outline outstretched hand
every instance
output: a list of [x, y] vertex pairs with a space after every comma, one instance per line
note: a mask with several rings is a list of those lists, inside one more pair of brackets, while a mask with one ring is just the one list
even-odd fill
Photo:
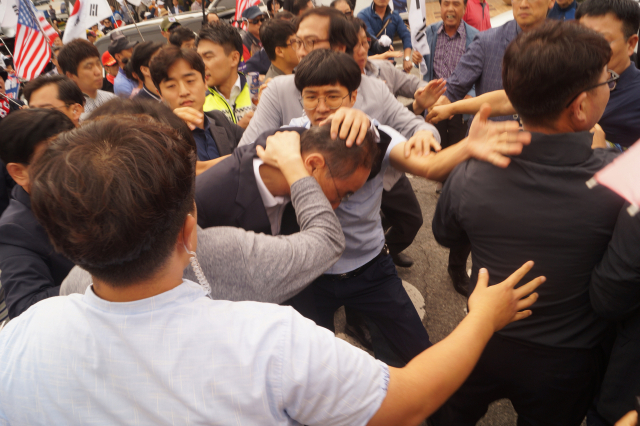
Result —
[[418, 88], [414, 94], [414, 113], [420, 114], [425, 110], [431, 108], [446, 91], [446, 81], [443, 79], [431, 80], [427, 85], [421, 88]]
[[353, 108], [341, 107], [334, 113], [318, 124], [321, 126], [331, 122], [331, 138], [334, 139], [338, 138], [346, 140], [346, 147], [352, 147], [354, 142], [358, 145], [362, 144], [370, 127], [371, 123], [368, 116], [362, 111]]
[[507, 156], [517, 155], [521, 153], [524, 145], [528, 145], [531, 140], [531, 134], [527, 132], [522, 132], [518, 123], [514, 121], [493, 122], [488, 120], [491, 110], [490, 104], [483, 104], [479, 112], [475, 117], [471, 126], [467, 142], [470, 156], [480, 160], [488, 162], [505, 169], [509, 164], [511, 160]]
[[534, 265], [534, 261], [529, 261], [502, 282], [492, 286], [488, 286], [489, 274], [485, 268], [480, 270], [476, 286], [468, 301], [470, 314], [481, 315], [494, 326], [494, 331], [498, 331], [509, 323], [529, 317], [533, 313], [528, 309], [538, 298], [538, 294], [532, 292], [547, 279], [543, 277], [538, 277], [516, 289], [515, 287]]

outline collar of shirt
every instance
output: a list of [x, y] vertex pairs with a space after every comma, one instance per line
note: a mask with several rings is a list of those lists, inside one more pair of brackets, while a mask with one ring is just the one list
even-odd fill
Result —
[[[154, 99], [160, 101], [161, 99], [159, 96], [153, 93], [146, 88], [147, 87], [143, 85], [143, 91]], [[205, 120], [205, 125], [208, 125], [208, 120]]]
[[201, 286], [188, 280], [183, 280], [183, 283], [172, 289], [152, 297], [134, 301], [121, 303], [107, 301], [99, 297], [93, 292], [93, 284], [87, 288], [83, 297], [83, 302], [91, 306], [96, 309], [116, 315], [126, 315], [146, 313], [154, 311], [159, 311], [174, 306], [178, 306], [192, 301], [200, 297], [204, 297], [205, 293]]
[[456, 33], [453, 37], [449, 37], [445, 30], [445, 28], [444, 24], [440, 26], [436, 33], [439, 34], [439, 35], [443, 33], [447, 35], [450, 39], [456, 38], [458, 34], [461, 38], [466, 39], [466, 31], [463, 20], [462, 19], [456, 31]]
[[523, 148], [522, 153], [513, 158], [542, 164], [558, 166], [567, 166], [576, 165], [584, 162], [594, 153], [591, 147], [593, 139], [593, 135], [587, 131], [582, 132], [554, 134], [549, 135], [535, 132], [532, 132], [531, 143]]
[[369, 60], [367, 60], [364, 71], [365, 71], [365, 75], [375, 78], [379, 78], [380, 72], [380, 70], [378, 66], [373, 63]]
[[577, 8], [577, 4], [576, 0], [574, 0], [570, 5], [565, 8], [560, 7], [557, 3], [553, 6], [557, 7], [558, 10], [562, 12], [566, 12], [574, 8]]
[[[379, 19], [379, 15], [376, 13], [375, 8], [375, 4], [376, 3], [372, 2], [370, 8], [370, 9], [375, 17], [376, 15]], [[392, 13], [393, 13], [389, 5], [388, 5], [385, 11], [385, 12], [384, 16], [382, 20]]]
[[225, 99], [229, 105], [235, 105], [235, 101], [240, 93], [242, 89], [240, 85], [241, 81], [239, 73], [235, 82], [230, 92], [230, 97], [229, 99], [225, 98]]
[[616, 85], [614, 92], [619, 90], [623, 90], [630, 84], [640, 79], [640, 72], [636, 67], [634, 62], [631, 62], [629, 66], [621, 73]]
[[279, 205], [285, 205], [290, 201], [290, 197], [286, 196], [275, 196], [269, 191], [261, 177], [259, 170], [260, 166], [264, 164], [260, 158], [254, 158], [253, 161], [254, 172], [258, 189], [264, 204], [265, 208], [270, 208], [275, 207]]

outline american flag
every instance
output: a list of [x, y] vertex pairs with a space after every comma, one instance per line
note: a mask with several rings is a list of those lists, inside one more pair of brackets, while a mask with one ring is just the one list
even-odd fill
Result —
[[[236, 26], [237, 26], [237, 22], [242, 20], [242, 14], [244, 10], [252, 6], [260, 4], [260, 0], [236, 0], [236, 4], [235, 15]], [[242, 27], [245, 28], [245, 24], [243, 22]]]
[[15, 37], [15, 42], [14, 63], [17, 75], [23, 79], [30, 80], [38, 76], [50, 60], [51, 52], [47, 37], [41, 32], [37, 22], [35, 9], [31, 4], [31, 0], [19, 0], [19, 9], [17, 29], [17, 33]]
[[37, 12], [37, 16], [40, 23], [40, 26], [44, 32], [45, 35], [48, 39], [49, 45], [52, 45], [55, 38], [59, 37], [59, 35], [49, 23], [44, 16], [42, 12], [38, 10]]

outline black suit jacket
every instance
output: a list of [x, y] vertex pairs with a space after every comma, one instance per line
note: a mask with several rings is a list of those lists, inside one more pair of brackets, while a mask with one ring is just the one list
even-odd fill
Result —
[[39, 301], [46, 298], [59, 295], [60, 285], [74, 265], [70, 260], [55, 252], [43, 227], [38, 223], [31, 210], [30, 197], [21, 186], [15, 186], [12, 192], [12, 200], [0, 220], [0, 281], [4, 289], [7, 308], [10, 317], [14, 318]]
[[210, 131], [217, 146], [220, 156], [231, 154], [238, 145], [242, 137], [244, 130], [243, 128], [234, 123], [230, 122], [222, 112], [213, 110], [211, 111], [205, 112], [205, 116], [209, 121]]
[[[202, 228], [217, 226], [229, 226], [241, 228], [250, 231], [271, 235], [271, 226], [256, 182], [253, 165], [253, 161], [256, 156], [256, 145], [265, 146], [267, 137], [273, 134], [278, 130], [267, 132], [260, 136], [254, 144], [244, 146], [236, 149], [231, 156], [203, 173], [196, 178], [196, 199], [198, 223]], [[304, 132], [305, 128], [290, 128], [286, 130]]]

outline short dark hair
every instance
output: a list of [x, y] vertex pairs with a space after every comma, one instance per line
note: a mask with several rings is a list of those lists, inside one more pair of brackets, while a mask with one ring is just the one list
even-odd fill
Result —
[[75, 128], [73, 122], [63, 113], [57, 110], [40, 108], [32, 108], [13, 112], [0, 122], [0, 160], [6, 164], [13, 163], [30, 164], [36, 146], [61, 133]]
[[141, 81], [145, 81], [141, 69], [142, 66], [148, 67], [152, 56], [160, 49], [163, 47], [163, 44], [149, 41], [147, 42], [140, 43], [135, 46], [131, 57], [127, 65], [131, 64], [131, 72], [135, 74]]
[[302, 11], [306, 9], [308, 4], [308, 3], [313, 0], [293, 0], [291, 11], [291, 13], [295, 16], [296, 16]]
[[301, 153], [314, 152], [318, 152], [323, 155], [330, 171], [335, 179], [345, 179], [349, 177], [360, 167], [371, 169], [375, 160], [378, 149], [371, 131], [368, 131], [362, 144], [358, 145], [355, 144], [350, 148], [346, 146], [346, 141], [340, 138], [332, 139], [329, 125], [312, 127], [303, 133], [300, 141]]
[[286, 20], [290, 21], [294, 19], [296, 17], [289, 11], [284, 10], [279, 12], [278, 12], [274, 15], [274, 19], [281, 20]]
[[220, 21], [204, 26], [200, 31], [196, 40], [196, 46], [203, 40], [206, 40], [222, 46], [227, 56], [234, 50], [238, 52], [241, 56], [243, 52], [243, 46], [242, 39], [236, 28], [227, 23], [222, 21]]
[[345, 15], [336, 9], [324, 6], [306, 10], [297, 21], [296, 33], [300, 23], [309, 17], [314, 16], [327, 17], [330, 19], [329, 32], [329, 42], [331, 46], [342, 45], [346, 47], [346, 53], [352, 56], [354, 48], [358, 42], [357, 31], [354, 30], [353, 26], [348, 20]]
[[68, 72], [74, 75], [77, 75], [77, 70], [80, 63], [85, 59], [94, 57], [101, 58], [98, 49], [91, 43], [87, 40], [83, 39], [75, 39], [62, 47], [58, 54], [58, 64], [64, 73]]
[[586, 0], [578, 6], [575, 15], [575, 19], [578, 20], [585, 16], [603, 16], [609, 13], [614, 14], [623, 24], [622, 30], [626, 39], [638, 33], [640, 26], [640, 4], [633, 0]]
[[272, 61], [276, 60], [276, 55], [275, 51], [276, 47], [286, 47], [289, 38], [296, 33], [295, 26], [289, 21], [277, 19], [270, 19], [263, 23], [260, 29], [260, 37], [263, 47], [269, 58]]
[[134, 116], [144, 115], [150, 117], [159, 122], [171, 127], [192, 147], [194, 151], [197, 149], [193, 135], [187, 124], [175, 114], [171, 109], [161, 102], [145, 99], [126, 99], [116, 98], [109, 101], [92, 111], [88, 118], [90, 120], [94, 120], [115, 115]]
[[181, 26], [171, 31], [171, 34], [169, 38], [169, 43], [175, 46], [180, 47], [182, 46], [182, 43], [187, 42], [191, 40], [195, 40], [196, 35], [191, 29]]
[[58, 89], [58, 99], [63, 102], [68, 106], [74, 104], [85, 105], [85, 100], [84, 95], [77, 85], [73, 81], [67, 77], [62, 75], [42, 75], [28, 82], [24, 89], [24, 95], [28, 104], [31, 100], [31, 97], [34, 92], [45, 86], [52, 84], [56, 85]]
[[[462, 0], [464, 1], [464, 5], [466, 6], [467, 4], [467, 0]], [[439, 0], [440, 5], [442, 2], [442, 0]]]
[[330, 3], [329, 7], [334, 8], [336, 8], [337, 4], [344, 2], [348, 4], [351, 9], [353, 9], [353, 7], [352, 3], [348, 0], [334, 0]]
[[596, 83], [602, 75], [603, 71], [611, 56], [611, 50], [608, 43], [601, 35], [574, 22], [565, 22], [549, 20], [535, 30], [521, 33], [507, 48], [503, 60], [502, 80], [505, 91], [515, 109], [525, 122], [539, 125], [552, 124], [564, 109], [570, 98]]
[[185, 60], [189, 64], [191, 68], [199, 72], [204, 80], [205, 76], [205, 66], [203, 61], [199, 54], [191, 49], [181, 49], [173, 45], [169, 45], [162, 48], [156, 56], [150, 61], [150, 71], [151, 77], [156, 88], [160, 91], [160, 83], [168, 79], [168, 72], [170, 67], [176, 62], [181, 59]]
[[351, 17], [348, 19], [351, 24], [356, 32], [357, 33], [362, 29], [364, 30], [368, 37], [369, 37], [368, 29], [366, 24], [362, 19], [355, 17]]
[[361, 81], [361, 72], [360, 68], [353, 58], [353, 57], [344, 53], [326, 49], [316, 49], [311, 52], [302, 59], [296, 69], [294, 81], [297, 89], [302, 92], [304, 88], [312, 86], [318, 86], [338, 84], [347, 88], [350, 94], [359, 88]]
[[186, 217], [194, 208], [195, 166], [195, 153], [173, 129], [147, 117], [132, 117], [116, 116], [88, 122], [72, 131], [61, 134], [34, 164], [31, 179], [31, 203], [34, 215], [45, 229], [55, 249], [97, 278], [115, 287], [123, 287], [150, 278], [164, 265], [171, 254]]

